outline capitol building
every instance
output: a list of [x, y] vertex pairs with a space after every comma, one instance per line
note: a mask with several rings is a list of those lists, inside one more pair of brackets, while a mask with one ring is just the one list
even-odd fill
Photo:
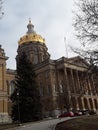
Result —
[[[18, 64], [18, 60], [20, 56], [21, 56], [24, 51], [27, 56], [27, 58], [31, 61], [34, 66], [34, 68], [36, 75], [36, 79], [41, 98], [42, 107], [42, 111], [44, 115], [53, 116], [58, 115], [61, 111], [65, 111], [68, 106], [70, 110], [90, 110], [97, 111], [98, 109], [98, 84], [97, 86], [96, 82], [98, 79], [98, 77], [94, 77], [94, 74], [90, 75], [86, 72], [89, 66], [84, 59], [83, 59], [79, 56], [69, 58], [63, 57], [60, 58], [56, 60], [52, 60], [51, 57], [50, 53], [48, 51], [47, 45], [45, 39], [34, 30], [34, 26], [31, 21], [30, 19], [29, 22], [27, 26], [27, 31], [25, 35], [20, 37], [18, 43], [17, 53], [16, 58], [16, 67]], [[8, 59], [1, 45], [0, 47], [0, 122], [6, 122], [10, 121], [11, 107], [11, 102], [9, 97], [14, 90], [15, 85], [14, 84], [15, 77], [16, 73], [16, 70], [7, 69], [6, 62]]]

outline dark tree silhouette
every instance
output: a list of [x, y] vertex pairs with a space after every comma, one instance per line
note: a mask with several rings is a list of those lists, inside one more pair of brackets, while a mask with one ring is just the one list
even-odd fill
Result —
[[12, 114], [11, 116], [13, 121], [26, 122], [37, 120], [39, 120], [41, 117], [41, 106], [39, 93], [37, 83], [36, 85], [35, 74], [34, 69], [32, 64], [31, 63], [27, 58], [27, 57], [24, 52], [20, 58], [19, 57], [17, 69], [17, 73], [16, 77], [15, 82], [16, 87], [14, 93], [11, 95], [12, 105], [13, 103], [12, 108]]

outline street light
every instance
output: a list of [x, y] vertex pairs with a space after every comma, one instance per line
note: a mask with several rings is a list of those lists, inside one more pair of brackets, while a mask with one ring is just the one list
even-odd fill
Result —
[[17, 92], [17, 96], [18, 100], [17, 99], [18, 103], [18, 125], [21, 125], [20, 118], [20, 111], [19, 98], [19, 92]]

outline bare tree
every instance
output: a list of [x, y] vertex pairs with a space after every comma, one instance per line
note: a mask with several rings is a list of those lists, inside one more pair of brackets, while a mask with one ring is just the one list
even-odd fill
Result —
[[4, 14], [4, 12], [2, 10], [2, 6], [3, 2], [4, 1], [0, 0], [0, 20]]
[[80, 0], [75, 4], [77, 7], [77, 12], [75, 12], [75, 15], [74, 24], [73, 24], [75, 28], [76, 32], [77, 39], [78, 38], [79, 38], [84, 46], [85, 44], [89, 43], [87, 44], [94, 42], [98, 40], [98, 1], [96, 0]]
[[[71, 48], [74, 52], [78, 54], [86, 60], [88, 64], [88, 68], [87, 73], [90, 75], [94, 75], [96, 79], [96, 77], [98, 77], [98, 0], [77, 0], [75, 4], [76, 7], [74, 13], [74, 19], [73, 26], [75, 30], [75, 34], [78, 39], [80, 40], [82, 46], [82, 50], [81, 48], [73, 48], [73, 47]], [[98, 78], [96, 83], [96, 86], [98, 86]]]
[[74, 11], [74, 21], [73, 25], [75, 30], [75, 34], [78, 39], [79, 39], [81, 43], [84, 47], [84, 49], [80, 50], [82, 49], [74, 49], [74, 51], [83, 57], [87, 60], [89, 60], [89, 63], [97, 65], [98, 63], [98, 48], [97, 50], [98, 44], [98, 0], [80, 0], [75, 3], [76, 9], [76, 11]]

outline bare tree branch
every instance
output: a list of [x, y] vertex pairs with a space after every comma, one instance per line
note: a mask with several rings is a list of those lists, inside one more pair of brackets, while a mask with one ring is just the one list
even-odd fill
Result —
[[2, 10], [3, 1], [1, 0], [0, 1], [0, 19], [2, 19], [2, 17], [4, 14], [4, 12]]
[[75, 17], [73, 25], [75, 29], [77, 38], [80, 39], [81, 43], [84, 44], [84, 43], [87, 44], [91, 44], [93, 42], [98, 41], [98, 1], [96, 0], [80, 0], [76, 3], [76, 7], [79, 9], [77, 10], [79, 11], [75, 12]]

